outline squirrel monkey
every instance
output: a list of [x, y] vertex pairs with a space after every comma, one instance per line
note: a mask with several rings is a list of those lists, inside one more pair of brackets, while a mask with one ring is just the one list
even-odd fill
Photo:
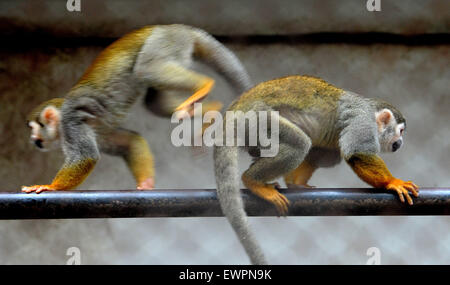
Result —
[[[249, 76], [236, 56], [229, 50], [202, 29], [176, 24], [170, 25], [148, 26], [132, 32], [114, 42], [101, 53], [65, 97], [50, 100], [35, 108], [29, 116], [27, 124], [31, 129], [31, 139], [39, 149], [44, 150], [60, 143], [65, 155], [65, 162], [50, 185], [23, 186], [21, 191], [38, 193], [42, 191], [71, 189], [81, 184], [91, 171], [100, 157], [100, 151], [108, 154], [122, 156], [126, 162], [137, 182], [137, 189], [152, 189], [154, 185], [154, 172], [152, 155], [145, 139], [135, 132], [121, 128], [120, 125], [132, 105], [140, 95], [146, 94], [146, 102], [149, 108], [157, 114], [170, 116], [175, 110], [184, 110], [192, 114], [193, 103], [201, 100], [212, 90], [214, 79], [188, 69], [194, 57], [206, 61], [223, 75], [239, 94], [251, 87]], [[185, 102], [178, 100], [168, 92], [173, 90], [187, 91], [193, 94]], [[221, 102], [204, 103], [204, 110], [221, 109]], [[160, 100], [163, 95], [171, 97]]]
[[[320, 167], [330, 167], [340, 162], [342, 157], [361, 179], [374, 187], [394, 191], [399, 197], [401, 202], [407, 201], [410, 205], [414, 204], [410, 194], [418, 197], [418, 185], [398, 179], [393, 176], [377, 152], [396, 152], [403, 145], [403, 135], [406, 125], [404, 117], [395, 107], [381, 100], [364, 98], [354, 93], [337, 88], [320, 79], [307, 76], [290, 76], [261, 83], [252, 88], [231, 104], [228, 111], [279, 111], [276, 115], [279, 123], [279, 144], [278, 153], [273, 157], [261, 157], [262, 145], [246, 148], [255, 160], [242, 176], [243, 183], [253, 194], [273, 204], [282, 216], [288, 212], [289, 200], [277, 190], [276, 184], [270, 182], [280, 177], [284, 177], [286, 183], [306, 186], [309, 179], [315, 170]], [[214, 152], [215, 172], [218, 196], [223, 211], [242, 243], [253, 264], [265, 264], [266, 260], [249, 227], [239, 190], [238, 169], [238, 146], [215, 146]], [[245, 126], [249, 128], [256, 126]]]

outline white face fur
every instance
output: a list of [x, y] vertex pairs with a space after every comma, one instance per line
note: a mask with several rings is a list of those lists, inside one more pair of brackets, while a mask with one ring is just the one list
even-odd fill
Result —
[[28, 122], [31, 132], [30, 138], [32, 143], [41, 151], [46, 151], [60, 147], [59, 146], [59, 134], [58, 130], [59, 124], [59, 113], [58, 109], [52, 106], [47, 106], [41, 113], [38, 121], [32, 121]]
[[392, 112], [388, 109], [384, 109], [375, 113], [376, 120], [378, 128], [378, 136], [381, 149], [382, 152], [394, 152], [398, 150], [403, 144], [403, 135], [405, 128], [405, 123], [397, 123], [397, 122]]

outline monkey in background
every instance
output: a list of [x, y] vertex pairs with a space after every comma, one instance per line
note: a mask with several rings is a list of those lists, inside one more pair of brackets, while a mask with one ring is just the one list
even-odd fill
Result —
[[[396, 152], [402, 145], [406, 121], [398, 109], [383, 100], [364, 98], [356, 94], [336, 87], [320, 79], [307, 76], [289, 76], [258, 84], [232, 103], [228, 111], [278, 111], [279, 131], [279, 152], [273, 157], [260, 157], [262, 146], [246, 147], [250, 155], [254, 157], [254, 161], [242, 176], [243, 183], [253, 194], [273, 204], [281, 215], [287, 215], [289, 203], [287, 198], [277, 190], [276, 183], [270, 183], [280, 177], [284, 177], [286, 183], [306, 186], [309, 179], [317, 168], [334, 166], [343, 158], [358, 176], [364, 181], [374, 187], [393, 191], [399, 196], [401, 203], [406, 201], [412, 206], [413, 201], [409, 193], [418, 198], [418, 185], [395, 178], [378, 155], [379, 152]], [[263, 264], [267, 263], [263, 253], [249, 227], [239, 187], [238, 146], [215, 146], [214, 153], [215, 172], [218, 196], [222, 209], [243, 245], [252, 263]], [[258, 128], [247, 124], [246, 128]]]
[[[130, 108], [139, 96], [146, 94], [146, 102], [150, 110], [160, 115], [170, 116], [175, 110], [182, 110], [193, 115], [193, 103], [200, 101], [209, 93], [214, 84], [214, 79], [189, 69], [193, 57], [203, 60], [223, 75], [239, 94], [251, 87], [250, 79], [244, 67], [235, 55], [205, 31], [185, 25], [175, 24], [171, 25], [148, 26], [132, 32], [119, 39], [102, 51], [78, 82], [65, 97], [50, 100], [35, 108], [29, 115], [27, 124], [31, 129], [31, 139], [39, 149], [44, 150], [61, 145], [65, 156], [65, 162], [50, 185], [23, 186], [21, 191], [39, 193], [43, 191], [72, 189], [81, 184], [93, 169], [100, 156], [100, 152], [123, 157], [135, 178], [138, 189], [152, 189], [154, 185], [153, 157], [145, 139], [137, 133], [120, 127]], [[203, 104], [203, 111], [220, 110], [222, 103], [215, 101]], [[174, 90], [191, 92], [191, 96], [184, 102], [169, 92]]]

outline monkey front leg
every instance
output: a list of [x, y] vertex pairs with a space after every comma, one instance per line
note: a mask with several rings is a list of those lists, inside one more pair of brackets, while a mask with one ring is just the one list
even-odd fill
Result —
[[65, 164], [57, 174], [51, 184], [47, 185], [43, 185], [23, 186], [21, 191], [28, 193], [34, 192], [39, 193], [43, 191], [48, 191], [67, 190], [72, 189], [81, 184], [87, 177], [90, 173], [94, 167], [96, 163], [96, 159], [86, 159], [73, 163]]
[[22, 191], [27, 193], [34, 192], [39, 193], [43, 191], [70, 190], [81, 184], [87, 177], [93, 169], [99, 157], [99, 152], [95, 138], [95, 133], [89, 126], [82, 122], [82, 117], [75, 112], [66, 112], [62, 117], [61, 123], [64, 134], [62, 142], [63, 146], [63, 150], [66, 158], [63, 166], [59, 171], [50, 185], [43, 185], [23, 186]]
[[139, 135], [135, 134], [131, 136], [130, 141], [128, 152], [123, 156], [134, 177], [137, 183], [137, 189], [142, 190], [149, 190], [154, 188], [154, 170], [153, 157], [151, 153], [148, 145], [145, 139]]
[[141, 190], [154, 188], [154, 166], [152, 154], [146, 140], [136, 132], [121, 128], [106, 131], [99, 135], [98, 139], [101, 151], [111, 155], [120, 156], [124, 159], [128, 166], [136, 181], [136, 187]]
[[193, 104], [200, 101], [206, 97], [214, 85], [215, 81], [211, 78], [188, 69], [175, 62], [171, 61], [170, 62], [158, 63], [154, 63], [149, 65], [143, 64], [136, 66], [135, 71], [137, 77], [147, 82], [152, 87], [163, 90], [184, 90], [194, 92], [191, 96], [178, 106], [174, 111], [179, 111], [184, 110], [189, 112], [192, 111]]
[[378, 155], [372, 154], [355, 154], [345, 161], [351, 166], [354, 171], [362, 180], [376, 188], [384, 188], [388, 190], [395, 191], [398, 195], [401, 202], [405, 202], [405, 196], [408, 204], [412, 205], [413, 201], [409, 194], [410, 191], [414, 197], [418, 197], [418, 186], [410, 181], [405, 182], [405, 181], [395, 178], [390, 172], [383, 161]]

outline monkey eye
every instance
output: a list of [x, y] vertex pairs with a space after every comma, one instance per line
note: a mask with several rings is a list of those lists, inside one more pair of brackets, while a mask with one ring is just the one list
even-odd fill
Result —
[[405, 128], [401, 128], [400, 131], [400, 135], [403, 135], [404, 129]]

